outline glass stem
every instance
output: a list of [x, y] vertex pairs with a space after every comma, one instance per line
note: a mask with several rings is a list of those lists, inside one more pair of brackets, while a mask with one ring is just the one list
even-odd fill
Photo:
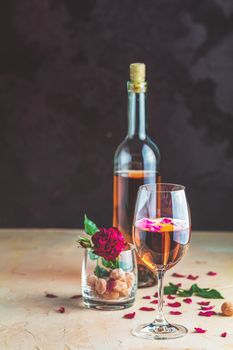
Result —
[[157, 274], [158, 280], [158, 309], [154, 323], [161, 325], [167, 325], [168, 323], [165, 318], [163, 314], [163, 285], [164, 271], [160, 270], [159, 270]]

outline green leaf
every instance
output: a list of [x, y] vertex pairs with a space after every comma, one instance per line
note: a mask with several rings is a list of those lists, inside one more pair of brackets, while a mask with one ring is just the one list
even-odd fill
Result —
[[169, 286], [165, 286], [164, 289], [164, 293], [165, 295], [170, 294], [177, 294], [178, 296], [185, 297], [190, 297], [193, 295], [195, 295], [203, 298], [214, 299], [224, 299], [224, 298], [217, 290], [208, 288], [200, 288], [197, 284], [193, 284], [190, 288], [190, 289], [185, 290], [178, 287], [172, 283], [169, 283]]
[[109, 268], [114, 269], [119, 267], [119, 262], [118, 260], [112, 261], [108, 261], [103, 258], [102, 259], [102, 263], [105, 267]]
[[180, 287], [177, 293], [179, 296], [184, 297], [189, 297], [196, 293], [198, 293], [200, 289], [197, 285], [198, 284], [193, 284], [190, 289], [184, 290], [185, 289], [180, 289]]
[[109, 271], [104, 268], [103, 268], [98, 265], [97, 265], [94, 271], [94, 274], [99, 278], [108, 277], [110, 273]]
[[197, 284], [193, 284], [190, 289], [186, 290], [179, 289], [177, 293], [179, 296], [184, 297], [189, 297], [193, 295], [193, 294], [200, 297], [211, 299], [223, 299], [223, 297], [217, 290], [208, 288], [199, 288]]
[[90, 253], [88, 253], [91, 260], [96, 260], [100, 257], [99, 256], [95, 254], [91, 249], [89, 252]]
[[92, 235], [98, 231], [98, 228], [95, 223], [88, 218], [86, 214], [84, 216], [84, 229], [85, 231], [88, 235]]
[[91, 248], [92, 246], [92, 244], [90, 240], [88, 239], [90, 238], [80, 237], [79, 237], [78, 241], [77, 241], [81, 247], [86, 248]]
[[197, 284], [193, 284], [190, 289], [191, 289], [194, 294], [199, 293], [202, 289], [198, 287], [198, 285]]
[[178, 290], [177, 295], [183, 297], [188, 297], [192, 296], [193, 292], [191, 288], [188, 290]]
[[213, 299], [224, 299], [224, 298], [217, 290], [213, 289], [205, 290], [203, 289], [199, 291], [196, 295], [204, 298]]
[[176, 294], [178, 290], [178, 286], [174, 285], [176, 284], [170, 283], [169, 282], [169, 286], [165, 286], [164, 289], [164, 293], [165, 295], [172, 294]]

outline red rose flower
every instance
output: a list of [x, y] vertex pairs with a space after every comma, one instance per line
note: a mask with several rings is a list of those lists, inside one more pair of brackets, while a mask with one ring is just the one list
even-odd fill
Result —
[[94, 247], [93, 249], [95, 254], [102, 257], [106, 260], [110, 261], [114, 261], [124, 249], [125, 245], [125, 243], [124, 238], [122, 234], [118, 229], [114, 228], [110, 228], [108, 229], [104, 228], [100, 228], [92, 237], [92, 240]]

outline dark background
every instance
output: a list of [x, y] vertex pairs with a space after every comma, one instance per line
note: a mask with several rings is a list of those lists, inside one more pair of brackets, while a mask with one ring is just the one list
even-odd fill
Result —
[[159, 146], [162, 156], [162, 174], [163, 180], [186, 184], [191, 209], [194, 229], [233, 229], [232, 199], [233, 195], [233, 32], [233, 0], [204, 0], [200, 1], [164, 0], [151, 1], [84, 0], [8, 0], [1, 3], [0, 21], [0, 227], [81, 227], [84, 211], [101, 226], [111, 224], [112, 206], [112, 168], [114, 151], [125, 135], [127, 126], [127, 101], [126, 84], [129, 62], [146, 62], [149, 87], [149, 129], [151, 137]]

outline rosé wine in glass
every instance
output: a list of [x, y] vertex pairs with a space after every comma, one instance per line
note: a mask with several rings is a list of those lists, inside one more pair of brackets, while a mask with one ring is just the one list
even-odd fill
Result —
[[143, 262], [148, 266], [153, 269], [156, 264], [157, 269], [165, 269], [167, 270], [174, 266], [183, 256], [187, 251], [190, 239], [190, 225], [183, 220], [167, 218], [163, 218], [150, 219], [144, 218], [137, 221], [134, 226], [134, 242], [138, 252]]

